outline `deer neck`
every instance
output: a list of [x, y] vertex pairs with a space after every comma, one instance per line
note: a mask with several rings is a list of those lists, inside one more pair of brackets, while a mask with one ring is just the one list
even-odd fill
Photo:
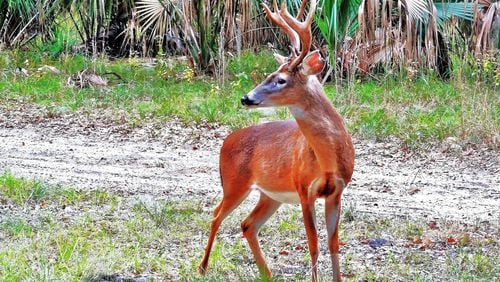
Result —
[[351, 140], [344, 125], [343, 118], [339, 115], [325, 95], [321, 84], [315, 76], [309, 76], [307, 79], [306, 89], [300, 104], [297, 104], [289, 106], [291, 112], [297, 122], [309, 145], [314, 151], [320, 167], [323, 172], [336, 172], [338, 163], [337, 158], [346, 151], [345, 146], [352, 148]]

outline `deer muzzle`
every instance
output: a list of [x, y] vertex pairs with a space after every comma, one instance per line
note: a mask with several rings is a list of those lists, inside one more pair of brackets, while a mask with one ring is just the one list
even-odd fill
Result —
[[260, 104], [261, 102], [261, 101], [255, 98], [252, 91], [242, 97], [241, 100], [242, 105], [247, 106], [256, 106]]

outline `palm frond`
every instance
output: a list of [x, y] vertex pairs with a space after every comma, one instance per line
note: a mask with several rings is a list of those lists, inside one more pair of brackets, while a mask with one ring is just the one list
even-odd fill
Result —
[[475, 29], [474, 34], [475, 38], [474, 53], [477, 56], [481, 56], [484, 52], [489, 50], [493, 47], [492, 43], [492, 39], [493, 23], [497, 17], [500, 17], [500, 2], [492, 3], [488, 6], [483, 7], [483, 12], [476, 10], [474, 21], [475, 25], [474, 24]]
[[440, 23], [441, 23], [452, 18], [453, 17], [457, 17], [469, 21], [473, 21], [474, 12], [473, 3], [468, 1], [462, 2], [447, 2], [443, 1], [435, 4], [437, 11], [437, 15], [439, 19]]
[[428, 17], [431, 12], [431, 8], [429, 4], [430, 2], [426, 0], [401, 0], [403, 7], [405, 7], [407, 14], [411, 19], [421, 21], [425, 21], [429, 18]]
[[[175, 21], [173, 17], [169, 17], [169, 9], [171, 12], [174, 7], [170, 1], [166, 2], [159, 0], [141, 0], [136, 2], [136, 9], [138, 16], [139, 21], [142, 30], [152, 30], [149, 34], [150, 40], [154, 38], [162, 38], [171, 27], [172, 26], [168, 26]], [[176, 15], [170, 12], [170, 15], [174, 16]]]

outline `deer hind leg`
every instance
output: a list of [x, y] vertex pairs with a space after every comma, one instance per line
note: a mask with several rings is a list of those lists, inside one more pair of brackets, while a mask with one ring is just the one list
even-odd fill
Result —
[[263, 193], [262, 192], [259, 201], [252, 211], [248, 216], [241, 224], [243, 234], [247, 241], [252, 252], [257, 265], [261, 274], [268, 278], [272, 277], [271, 276], [271, 272], [267, 265], [259, 244], [258, 237], [258, 233], [260, 228], [275, 212], [279, 207], [281, 203], [270, 198]]
[[[211, 224], [211, 229], [207, 244], [205, 248], [205, 253], [203, 258], [199, 266], [199, 273], [204, 274], [207, 268], [209, 258], [213, 243], [217, 232], [223, 220], [245, 199], [249, 193], [249, 185], [240, 185], [239, 183], [237, 188], [236, 185], [232, 185], [236, 188], [227, 187], [223, 187], [228, 189], [224, 189], [224, 194], [223, 198], [219, 204], [214, 211], [214, 217]], [[243, 189], [239, 188], [243, 186]]]
[[335, 192], [327, 197], [325, 201], [325, 215], [327, 228], [328, 238], [328, 243], [331, 259], [332, 264], [333, 274], [334, 281], [341, 281], [341, 276], [339, 260], [339, 235], [338, 237], [339, 229], [339, 222], [341, 210], [341, 195], [343, 190], [345, 186], [344, 181], [339, 179], [335, 181]]

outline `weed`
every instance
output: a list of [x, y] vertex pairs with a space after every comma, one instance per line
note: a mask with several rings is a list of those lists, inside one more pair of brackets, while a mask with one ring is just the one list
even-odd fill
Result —
[[78, 239], [65, 236], [62, 236], [55, 239], [56, 244], [57, 248], [57, 260], [66, 263], [70, 260], [74, 253], [78, 252]]
[[422, 226], [420, 226], [411, 221], [408, 221], [406, 225], [406, 231], [405, 229], [406, 238], [410, 239], [415, 237], [416, 236], [422, 236], [423, 232], [423, 230]]
[[284, 220], [282, 221], [281, 221], [278, 227], [278, 230], [282, 232], [285, 231], [292, 232], [297, 230], [298, 228], [298, 227], [296, 223]]
[[152, 221], [157, 227], [162, 228], [167, 228], [172, 225], [192, 220], [195, 214], [200, 212], [199, 207], [187, 202], [180, 204], [172, 202], [165, 201], [157, 204], [149, 205], [141, 201], [135, 205], [134, 210], [137, 212], [147, 215], [148, 219]]
[[352, 222], [356, 219], [356, 207], [354, 203], [352, 202], [347, 202], [344, 206], [342, 210], [342, 215], [341, 217], [343, 221], [347, 223]]
[[[303, 231], [302, 216], [300, 209], [290, 209], [286, 216], [281, 216], [279, 220], [278, 230], [284, 234], [286, 234], [288, 238], [296, 237]], [[261, 230], [266, 233], [272, 234], [275, 231], [271, 229], [264, 225]]]
[[6, 221], [1, 224], [0, 225], [0, 230], [6, 232], [8, 235], [16, 237], [16, 236], [27, 237], [28, 237], [34, 233], [33, 227], [23, 218], [17, 217], [10, 217], [6, 219]]
[[0, 193], [6, 198], [10, 199], [19, 204], [23, 204], [29, 201], [29, 200], [38, 201], [46, 197], [47, 193], [47, 187], [39, 181], [35, 181], [18, 178], [9, 172], [5, 172], [0, 175]]
[[457, 280], [464, 281], [476, 280], [487, 281], [489, 277], [493, 277], [498, 274], [500, 270], [498, 266], [500, 261], [499, 260], [498, 254], [485, 254], [481, 249], [465, 251], [465, 249], [461, 249], [458, 253], [447, 257], [446, 262], [447, 267], [446, 269], [448, 277], [453, 277]]

